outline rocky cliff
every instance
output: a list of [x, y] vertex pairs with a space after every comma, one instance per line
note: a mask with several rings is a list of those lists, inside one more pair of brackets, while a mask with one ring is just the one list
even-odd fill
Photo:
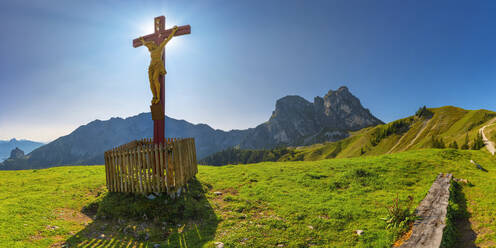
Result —
[[295, 146], [339, 140], [347, 137], [349, 131], [357, 130], [367, 127], [384, 123], [371, 114], [369, 110], [365, 108], [361, 105], [360, 100], [349, 92], [348, 88], [344, 86], [335, 91], [331, 90], [323, 97], [315, 97], [312, 103], [299, 96], [287, 96], [280, 99], [276, 102], [276, 107], [268, 121], [256, 127], [253, 132], [241, 142], [240, 147], [249, 149], [272, 148], [278, 146]]

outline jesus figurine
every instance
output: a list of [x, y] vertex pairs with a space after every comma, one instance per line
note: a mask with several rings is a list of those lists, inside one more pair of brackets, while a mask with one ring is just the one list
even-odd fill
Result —
[[159, 76], [167, 74], [162, 58], [163, 50], [165, 46], [172, 38], [176, 32], [178, 27], [174, 25], [173, 30], [166, 40], [165, 38], [158, 47], [154, 41], [145, 41], [143, 37], [139, 38], [142, 43], [147, 47], [150, 53], [151, 57], [151, 61], [148, 69], [150, 86], [153, 95], [152, 104], [157, 104], [160, 102], [160, 98], [161, 86], [159, 80]]

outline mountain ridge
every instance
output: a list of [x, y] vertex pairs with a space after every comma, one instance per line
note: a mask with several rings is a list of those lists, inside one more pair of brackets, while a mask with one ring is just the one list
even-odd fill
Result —
[[[337, 91], [329, 90], [323, 97], [317, 96], [312, 103], [299, 96], [287, 96], [277, 100], [275, 108], [269, 120], [252, 129], [224, 131], [218, 129], [214, 129], [206, 124], [193, 124], [186, 121], [166, 117], [166, 128], [165, 133], [167, 137], [195, 137], [198, 160], [219, 151], [232, 147], [251, 148], [272, 148], [280, 146], [297, 145], [305, 145], [322, 142], [339, 140], [348, 136], [348, 132], [383, 123], [362, 106], [359, 99], [350, 93], [347, 87], [342, 86]], [[44, 168], [62, 165], [81, 165], [100, 164], [104, 163], [103, 155], [104, 151], [131, 141], [151, 136], [153, 132], [151, 113], [142, 113], [126, 118], [114, 117], [104, 121], [96, 120], [79, 127], [71, 133], [61, 137], [33, 151], [22, 158], [16, 159], [9, 159], [0, 164], [0, 169], [23, 169]]]

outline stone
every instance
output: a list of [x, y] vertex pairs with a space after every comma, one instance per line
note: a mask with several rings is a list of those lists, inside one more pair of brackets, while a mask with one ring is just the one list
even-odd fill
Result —
[[46, 229], [51, 230], [56, 230], [60, 228], [58, 226], [54, 226], [48, 225], [46, 228]]
[[214, 244], [216, 247], [217, 248], [224, 248], [224, 244], [221, 242], [214, 242]]
[[467, 179], [454, 178], [453, 180], [460, 183], [468, 184], [469, 183]]

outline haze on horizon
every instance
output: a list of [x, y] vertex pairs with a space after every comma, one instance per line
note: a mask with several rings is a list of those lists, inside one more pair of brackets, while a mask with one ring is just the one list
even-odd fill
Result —
[[287, 95], [299, 95], [310, 101], [345, 84], [375, 116], [387, 122], [413, 114], [420, 105], [434, 107], [452, 105], [468, 109], [496, 109], [494, 98], [496, 90], [496, 29], [496, 2], [492, 1], [358, 1], [188, 1], [148, 1], [144, 2], [100, 1], [69, 2], [60, 0], [34, 1], [21, 0], [0, 2], [0, 23], [3, 33], [0, 45], [0, 140], [15, 138], [46, 142], [67, 134], [78, 127], [96, 119], [106, 120], [112, 117], [126, 117], [149, 111], [151, 93], [148, 87], [147, 70], [149, 55], [145, 48], [132, 48], [132, 39], [153, 32], [153, 17], [165, 14], [167, 26], [191, 24], [192, 34], [174, 38], [167, 47], [166, 115], [194, 123], [205, 123], [217, 129], [243, 129], [256, 126], [269, 118], [277, 99]]

